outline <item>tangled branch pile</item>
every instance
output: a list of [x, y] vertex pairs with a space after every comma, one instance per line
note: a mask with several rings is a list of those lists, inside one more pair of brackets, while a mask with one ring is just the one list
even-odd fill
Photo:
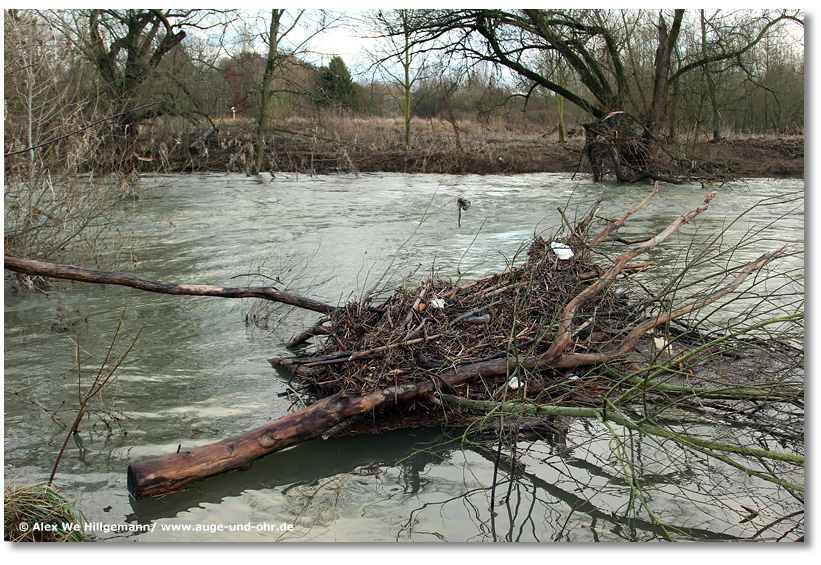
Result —
[[[628, 262], [659, 244], [682, 225], [706, 209], [713, 195], [657, 236], [631, 242], [611, 235], [656, 193], [657, 188], [622, 219], [609, 225], [592, 238], [590, 232], [596, 221], [596, 207], [575, 227], [565, 218], [570, 234], [559, 241], [546, 241], [539, 236], [530, 245], [525, 264], [459, 287], [430, 279], [411, 292], [405, 285], [378, 307], [355, 302], [333, 312], [293, 343], [321, 333], [326, 336], [312, 355], [271, 359], [271, 364], [288, 369], [303, 383], [289, 387], [287, 394], [297, 393], [316, 399], [338, 394], [359, 395], [417, 383], [425, 390], [411, 401], [388, 409], [404, 413], [404, 424], [453, 422], [461, 409], [441, 401], [443, 394], [465, 400], [514, 400], [565, 406], [601, 406], [606, 396], [614, 393], [613, 375], [623, 376], [663, 361], [676, 371], [696, 378], [694, 367], [701, 373], [736, 354], [736, 346], [706, 347], [693, 356], [679, 346], [687, 342], [694, 350], [707, 339], [678, 318], [701, 308], [736, 289], [746, 277], [782, 253], [783, 249], [766, 254], [743, 268], [728, 284], [687, 304], [675, 306], [632, 278], [652, 264]], [[597, 247], [608, 239], [634, 245], [606, 266], [598, 263], [608, 258]], [[678, 335], [678, 348], [672, 348], [662, 336]], [[663, 325], [663, 334], [653, 335]]]
[[[317, 398], [339, 393], [363, 394], [407, 382], [435, 379], [437, 372], [509, 356], [544, 356], [557, 335], [557, 321], [566, 302], [601, 274], [602, 270], [592, 262], [589, 253], [562, 261], [541, 237], [531, 243], [526, 264], [460, 287], [434, 281], [425, 282], [414, 292], [399, 288], [384, 304], [376, 308], [354, 303], [339, 309], [320, 323], [328, 328], [328, 336], [319, 346], [315, 356], [278, 360], [277, 364], [294, 369], [299, 378], [310, 385], [303, 388]], [[577, 314], [590, 317], [590, 322], [574, 333], [574, 350], [599, 351], [626, 329], [629, 319], [626, 299], [609, 289]], [[495, 379], [464, 383], [445, 391], [472, 398], [490, 398], [501, 383]], [[566, 371], [549, 371], [523, 390], [531, 397]]]

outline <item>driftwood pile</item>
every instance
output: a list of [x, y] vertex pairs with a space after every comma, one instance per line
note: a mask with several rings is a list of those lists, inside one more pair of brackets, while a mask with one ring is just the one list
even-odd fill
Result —
[[[572, 405], [590, 405], [607, 392], [611, 383], [577, 378], [573, 368], [551, 368], [526, 374], [516, 370], [483, 373], [480, 378], [450, 386], [439, 375], [465, 367], [507, 358], [543, 358], [559, 335], [562, 311], [572, 298], [596, 282], [605, 271], [585, 249], [586, 221], [573, 235], [556, 242], [537, 238], [531, 243], [525, 264], [459, 287], [430, 280], [411, 290], [404, 286], [378, 307], [355, 302], [336, 310], [291, 345], [296, 345], [311, 335], [324, 335], [313, 354], [268, 360], [275, 366], [291, 372], [288, 393], [309, 401], [337, 394], [360, 395], [409, 383], [432, 382], [436, 391], [476, 400], [514, 398]], [[596, 295], [575, 313], [583, 322], [572, 330], [572, 343], [567, 349], [575, 353], [598, 353], [610, 349], [618, 338], [628, 333], [634, 321], [636, 303], [609, 287]], [[401, 406], [394, 406], [374, 419], [395, 427], [398, 423], [438, 425], [461, 420], [457, 408], [447, 406], [429, 393]], [[625, 266], [621, 281], [647, 267], [648, 263]], [[369, 421], [346, 432], [357, 433], [372, 427], [377, 431], [384, 428]]]
[[[629, 262], [661, 243], [707, 208], [716, 193], [709, 194], [699, 206], [674, 220], [664, 231], [643, 240], [629, 242], [612, 235], [658, 191], [657, 187], [621, 219], [607, 224], [594, 238], [588, 235], [596, 217], [596, 207], [575, 227], [565, 218], [569, 235], [559, 241], [534, 240], [524, 265], [458, 288], [430, 281], [411, 293], [404, 287], [379, 306], [359, 302], [330, 310], [327, 317], [293, 343], [314, 335], [326, 334], [313, 356], [271, 359], [271, 364], [292, 371], [287, 390], [312, 400], [291, 414], [245, 434], [187, 451], [131, 465], [128, 472], [129, 493], [136, 498], [171, 492], [203, 478], [246, 467], [260, 457], [310, 439], [340, 435], [341, 428], [359, 427], [350, 433], [362, 433], [363, 421], [374, 431], [405, 425], [453, 423], [454, 407], [490, 397], [495, 401], [524, 399], [594, 405], [615, 386], [611, 381], [586, 378], [577, 384], [569, 372], [618, 363], [629, 363], [655, 329], [701, 308], [734, 291], [750, 275], [784, 252], [783, 248], [763, 255], [744, 266], [733, 280], [711, 293], [676, 307], [661, 303], [658, 296], [631, 297], [613, 284], [649, 264]], [[611, 240], [630, 245], [605, 267], [593, 261], [602, 243]], [[400, 423], [388, 422], [399, 413]]]

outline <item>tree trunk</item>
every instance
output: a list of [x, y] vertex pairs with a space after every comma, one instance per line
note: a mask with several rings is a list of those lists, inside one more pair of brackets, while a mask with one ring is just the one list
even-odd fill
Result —
[[404, 39], [404, 50], [402, 62], [404, 70], [404, 106], [403, 110], [405, 125], [405, 141], [406, 149], [409, 153], [412, 148], [412, 141], [411, 120], [412, 116], [411, 93], [412, 83], [410, 75], [411, 58], [410, 47], [410, 31], [408, 23], [408, 15], [406, 11], [402, 11]]
[[[135, 499], [172, 492], [194, 482], [229, 471], [249, 468], [252, 462], [263, 456], [320, 436], [344, 420], [356, 415], [369, 413], [380, 408], [395, 406], [417, 397], [433, 393], [438, 388], [446, 389], [480, 375], [487, 377], [504, 374], [517, 366], [516, 359], [500, 359], [456, 368], [434, 380], [396, 386], [364, 395], [348, 395], [341, 393], [320, 400], [310, 406], [243, 435], [175, 454], [131, 465], [128, 469], [128, 491]], [[538, 358], [532, 358], [529, 363], [534, 366]]]
[[556, 97], [557, 112], [558, 118], [558, 125], [559, 143], [566, 143], [566, 134], [563, 113], [563, 103], [564, 99], [561, 95], [557, 94]]
[[652, 99], [647, 134], [654, 136], [658, 133], [658, 128], [662, 125], [666, 107], [669, 82], [671, 58], [674, 47], [677, 42], [680, 31], [684, 10], [676, 10], [672, 26], [668, 29], [662, 13], [659, 14], [658, 29], [658, 46], [655, 57], [654, 66], [655, 71], [653, 97]]
[[[720, 117], [717, 102], [715, 83], [713, 79], [711, 69], [712, 65], [706, 64], [704, 67], [704, 75], [706, 80], [711, 109], [711, 115], [712, 137], [713, 141], [718, 141], [721, 139], [720, 128]], [[705, 60], [708, 56], [707, 45], [707, 34], [705, 12], [702, 8], [700, 15], [702, 42], [702, 56]]]
[[280, 21], [284, 10], [280, 9], [272, 9], [269, 33], [269, 47], [266, 66], [263, 75], [260, 90], [261, 97], [255, 144], [255, 159], [253, 172], [257, 174], [261, 172], [264, 160], [265, 135], [267, 131], [270, 118], [271, 97], [269, 91], [276, 67], [276, 63], [278, 47]]

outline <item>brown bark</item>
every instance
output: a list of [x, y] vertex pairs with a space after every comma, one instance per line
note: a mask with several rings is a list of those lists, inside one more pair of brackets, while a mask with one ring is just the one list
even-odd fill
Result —
[[[398, 405], [413, 398], [432, 393], [441, 388], [447, 388], [481, 375], [488, 376], [502, 375], [516, 368], [516, 359], [498, 359], [451, 369], [434, 380], [405, 384], [363, 395], [347, 395], [340, 393], [323, 399], [310, 406], [243, 435], [168, 456], [133, 464], [128, 469], [128, 491], [134, 499], [167, 493], [184, 487], [194, 482], [229, 471], [249, 468], [252, 462], [263, 456], [320, 436], [347, 418], [382, 408]], [[536, 357], [525, 362], [535, 367]]]
[[279, 302], [306, 309], [324, 313], [332, 312], [336, 307], [322, 302], [281, 291], [273, 287], [222, 287], [210, 285], [190, 284], [175, 284], [152, 280], [129, 273], [93, 270], [73, 266], [44, 262], [7, 255], [4, 255], [4, 265], [6, 269], [30, 275], [66, 279], [94, 283], [120, 285], [163, 294], [222, 297], [227, 298], [257, 298]]
[[286, 348], [291, 349], [296, 347], [318, 335], [327, 335], [329, 332], [327, 328], [322, 325], [326, 320], [322, 320], [312, 327], [305, 330], [301, 333], [293, 338], [286, 344]]

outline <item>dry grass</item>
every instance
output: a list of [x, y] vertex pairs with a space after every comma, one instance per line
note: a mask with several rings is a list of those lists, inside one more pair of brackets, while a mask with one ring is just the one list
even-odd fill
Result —
[[4, 488], [4, 540], [18, 542], [81, 542], [86, 540], [81, 530], [81, 526], [85, 519], [63, 493], [52, 485], [46, 483], [16, 486], [11, 482]]
[[[335, 114], [323, 114], [312, 117], [297, 117], [273, 120], [267, 140], [264, 169], [273, 172], [295, 172], [306, 174], [339, 172], [500, 173], [572, 171], [577, 167], [584, 138], [577, 133], [568, 143], [560, 144], [555, 130], [535, 122], [493, 119], [483, 122], [460, 120], [453, 123], [437, 119], [413, 119], [413, 148], [408, 152], [404, 139], [404, 121], [398, 118], [361, 117]], [[221, 122], [219, 132], [208, 140], [208, 153], [191, 154], [187, 147], [200, 133], [189, 127], [180, 132], [161, 124], [141, 128], [141, 139], [148, 148], [143, 153], [153, 161], [134, 163], [137, 170], [148, 171], [161, 167], [165, 170], [224, 170], [242, 172], [250, 171], [253, 155], [255, 124], [250, 119], [229, 119]]]
[[[557, 124], [548, 121], [524, 118], [520, 115], [496, 116], [483, 120], [412, 119], [413, 145], [409, 152], [405, 146], [404, 122], [401, 118], [363, 117], [341, 113], [323, 112], [310, 116], [273, 119], [267, 139], [263, 168], [275, 174], [279, 172], [314, 174], [341, 172], [371, 172], [508, 174], [542, 172], [590, 172], [590, 165], [584, 157], [584, 128], [577, 123], [567, 123], [567, 142], [559, 142]], [[665, 165], [664, 175], [705, 180], [716, 180], [744, 177], [803, 177], [803, 136], [774, 136], [730, 135], [719, 143], [711, 143], [702, 134], [696, 142], [691, 134], [682, 133], [679, 139], [659, 145]], [[208, 128], [197, 129], [183, 124], [160, 123], [141, 127], [140, 154], [151, 161], [134, 162], [136, 171], [223, 170], [249, 173], [253, 159], [255, 125], [252, 119], [239, 118], [220, 121], [218, 133], [208, 139], [206, 152], [192, 153], [188, 146]]]

